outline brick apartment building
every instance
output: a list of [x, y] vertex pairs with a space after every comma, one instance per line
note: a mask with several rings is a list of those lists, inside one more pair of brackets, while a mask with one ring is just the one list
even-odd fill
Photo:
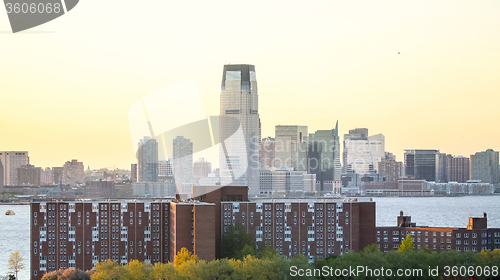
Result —
[[175, 200], [147, 201], [64, 201], [32, 202], [31, 207], [31, 279], [41, 279], [45, 272], [71, 267], [87, 270], [93, 268], [96, 263], [109, 259], [123, 263], [134, 259], [152, 263], [174, 261], [175, 254], [183, 247], [191, 251], [202, 260], [213, 260], [224, 231], [231, 225], [241, 224], [254, 236], [258, 246], [262, 246], [266, 241], [284, 255], [304, 254], [311, 260], [332, 255], [340, 255], [351, 250], [358, 251], [375, 242], [375, 203], [370, 201], [330, 199], [276, 199], [248, 200], [248, 187], [193, 187], [193, 200], [184, 202]]
[[376, 227], [376, 236], [377, 244], [383, 252], [399, 248], [399, 246], [408, 233], [412, 236], [414, 243], [415, 249], [428, 248], [437, 252], [453, 250], [462, 252], [471, 251], [478, 252], [482, 250], [489, 250], [500, 249], [500, 228], [487, 228], [487, 214], [483, 213], [483, 217], [475, 218], [470, 218], [466, 228], [446, 228], [436, 227], [416, 226], [416, 224], [411, 222], [411, 216], [404, 216], [402, 211], [397, 220], [399, 225], [395, 227]]
[[41, 279], [44, 273], [62, 268], [77, 268], [85, 270], [93, 268], [96, 263], [109, 259], [123, 263], [135, 259], [151, 263], [172, 261], [175, 254], [181, 247], [185, 247], [201, 258], [207, 260], [215, 259], [215, 204], [206, 203], [163, 201], [159, 202], [83, 201], [76, 201], [66, 202], [56, 201], [54, 202], [32, 202], [31, 207], [31, 279]]

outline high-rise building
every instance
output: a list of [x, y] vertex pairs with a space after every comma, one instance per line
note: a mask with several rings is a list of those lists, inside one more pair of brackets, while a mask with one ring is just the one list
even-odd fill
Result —
[[173, 161], [170, 157], [168, 160], [159, 160], [158, 163], [158, 175], [161, 176], [173, 176]]
[[215, 259], [216, 241], [215, 221], [217, 217], [214, 203], [164, 201], [160, 202], [148, 201], [144, 202], [116, 201], [73, 201], [35, 202], [31, 204], [31, 279], [38, 280], [42, 278], [44, 273], [60, 269], [73, 268], [84, 270], [95, 268], [95, 263], [111, 260], [124, 265], [133, 259], [154, 264], [158, 262], [174, 262], [176, 254], [184, 247], [203, 260], [211, 261]]
[[303, 138], [308, 135], [308, 126], [286, 125], [276, 125], [275, 128], [275, 156], [274, 167], [279, 168], [296, 168], [297, 163], [298, 159], [298, 148], [299, 144], [303, 142]]
[[139, 141], [138, 148], [137, 156], [138, 162], [138, 182], [154, 182], [158, 181], [158, 144], [156, 140], [150, 137], [146, 136]]
[[[405, 176], [412, 176], [418, 180], [425, 180], [429, 182], [435, 182], [437, 178], [437, 156], [440, 150], [422, 150], [405, 150]], [[413, 166], [413, 170], [411, 170], [411, 166]]]
[[405, 150], [404, 159], [404, 176], [409, 177], [414, 177], [414, 162], [415, 154], [414, 150]]
[[193, 175], [193, 144], [190, 140], [185, 138], [182, 136], [177, 136], [173, 141], [173, 170], [175, 181], [176, 186], [179, 193], [185, 194], [189, 194], [191, 190]]
[[499, 152], [490, 149], [480, 152], [476, 152], [473, 156], [472, 154], [470, 159], [471, 165], [471, 180], [481, 180], [482, 183], [499, 184], [500, 180], [499, 175]]
[[84, 183], [85, 174], [84, 173], [84, 164], [75, 159], [71, 160], [73, 161], [68, 161], [64, 164], [63, 168], [63, 172], [62, 183], [64, 184], [68, 184], [73, 185], [79, 183]]
[[448, 168], [447, 170], [448, 162], [448, 158], [447, 154], [443, 153], [437, 153], [436, 156], [436, 175], [435, 182], [438, 183], [443, 183], [448, 182]]
[[4, 185], [4, 170], [3, 165], [1, 159], [0, 162], [0, 187], [1, 189]]
[[462, 156], [457, 156], [447, 155], [447, 177], [448, 182], [452, 182], [465, 183], [470, 179], [470, 159]]
[[200, 158], [199, 161], [194, 162], [193, 168], [194, 182], [195, 184], [199, 184], [200, 179], [208, 176], [208, 174], [212, 172], [212, 165], [210, 162], [206, 162], [204, 158]]
[[377, 170], [377, 163], [385, 158], [385, 139], [384, 135], [380, 134], [368, 136], [368, 129], [364, 128], [358, 128], [349, 130], [349, 134], [344, 134], [344, 148], [343, 153], [344, 159], [344, 173], [354, 172], [360, 174], [375, 173]]
[[18, 174], [17, 169], [22, 166], [29, 164], [29, 157], [27, 151], [0, 151], [0, 161], [2, 162], [3, 168], [4, 185], [7, 186], [12, 185], [16, 185], [18, 182], [17, 178]]
[[38, 186], [40, 186], [41, 172], [41, 168], [30, 164], [29, 164], [21, 166], [17, 169], [18, 173], [18, 180], [17, 185]]
[[138, 176], [137, 164], [131, 164], [131, 181], [133, 182], [137, 182], [137, 174]]
[[53, 184], [60, 184], [62, 182], [63, 174], [63, 167], [53, 167], [52, 170]]
[[260, 157], [261, 167], [267, 168], [272, 167], [274, 166], [275, 154], [275, 139], [271, 137], [267, 137], [261, 140]]
[[[299, 144], [298, 161], [297, 159], [296, 169], [300, 171], [306, 171], [310, 174], [316, 174], [316, 180], [321, 182], [328, 181], [336, 181], [341, 179], [341, 173], [340, 152], [338, 132], [338, 121], [334, 130], [319, 130], [303, 138], [303, 142]], [[323, 191], [323, 186], [318, 191]]]
[[456, 157], [449, 154], [437, 153], [436, 156], [436, 183], [440, 183], [455, 182], [463, 183], [467, 182], [470, 178], [470, 164], [469, 159], [461, 156]]
[[219, 139], [221, 139], [219, 157], [221, 185], [238, 186], [248, 186], [250, 194], [257, 194], [259, 190], [260, 141], [261, 137], [260, 132], [260, 120], [258, 110], [258, 94], [256, 77], [254, 65], [239, 64], [235, 65], [230, 64], [224, 66], [221, 88], [220, 105]]
[[41, 170], [41, 174], [40, 183], [42, 185], [51, 185], [53, 182], [53, 171], [48, 167], [44, 168], [46, 169]]

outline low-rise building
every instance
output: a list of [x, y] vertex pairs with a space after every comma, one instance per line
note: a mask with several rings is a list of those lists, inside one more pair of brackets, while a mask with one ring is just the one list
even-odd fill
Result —
[[474, 218], [470, 217], [466, 228], [429, 227], [425, 226], [416, 226], [416, 224], [411, 222], [411, 217], [403, 215], [403, 210], [398, 217], [398, 225], [394, 227], [376, 227], [376, 241], [381, 251], [386, 252], [394, 249], [398, 249], [402, 241], [409, 233], [413, 240], [415, 249], [427, 248], [437, 252], [455, 250], [461, 252], [471, 251], [476, 252], [483, 250], [489, 250], [500, 249], [500, 228], [487, 228], [487, 214], [484, 212], [482, 217]]

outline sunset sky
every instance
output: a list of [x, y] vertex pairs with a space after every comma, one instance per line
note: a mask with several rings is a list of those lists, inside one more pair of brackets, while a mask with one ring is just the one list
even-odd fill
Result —
[[[401, 161], [404, 149], [438, 149], [442, 152], [466, 156], [489, 148], [500, 151], [500, 17], [500, 1], [260, 1], [179, 1], [151, 0], [145, 1], [83, 0], [67, 14], [50, 22], [24, 32], [12, 34], [4, 6], [0, 10], [0, 150], [28, 150], [32, 164], [43, 167], [62, 166], [66, 160], [77, 159], [94, 168], [115, 166], [129, 169], [135, 158], [128, 123], [128, 111], [134, 103], [152, 92], [189, 79], [196, 79], [206, 115], [218, 115], [223, 64], [231, 63], [255, 64], [257, 75], [262, 137], [273, 136], [275, 124], [308, 125], [310, 131], [333, 128], [338, 119], [341, 136], [356, 127], [367, 127], [371, 134], [383, 133], [386, 138], [386, 151], [394, 152]], [[164, 104], [166, 112], [176, 104]]]

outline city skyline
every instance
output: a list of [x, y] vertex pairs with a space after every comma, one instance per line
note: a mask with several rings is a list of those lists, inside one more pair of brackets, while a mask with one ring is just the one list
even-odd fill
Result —
[[[363, 4], [321, 1], [314, 5], [298, 2], [277, 2], [272, 4], [258, 1], [250, 7], [242, 3], [212, 4], [200, 2], [188, 7], [186, 3], [156, 3], [153, 10], [147, 3], [142, 7], [153, 14], [130, 21], [125, 15], [136, 13], [138, 8], [129, 3], [120, 3], [124, 12], [111, 24], [101, 11], [113, 11], [116, 3], [88, 3], [71, 11], [71, 15], [35, 28], [23, 34], [2, 34], [0, 78], [2, 85], [2, 109], [0, 116], [2, 150], [29, 151], [33, 164], [44, 167], [59, 166], [69, 159], [75, 158], [92, 167], [113, 166], [128, 169], [135, 158], [129, 139], [127, 112], [132, 104], [148, 94], [164, 87], [193, 78], [197, 79], [206, 115], [219, 115], [220, 73], [222, 66], [229, 63], [249, 63], [259, 68], [260, 105], [259, 112], [262, 123], [262, 138], [274, 135], [274, 125], [307, 125], [310, 131], [329, 129], [339, 120], [339, 135], [346, 134], [351, 128], [366, 127], [374, 134], [382, 133], [386, 138], [386, 150], [395, 154], [400, 161], [405, 149], [437, 149], [448, 154], [468, 156], [487, 149], [500, 150], [500, 131], [488, 127], [500, 118], [497, 108], [500, 83], [495, 76], [500, 64], [498, 31], [500, 3], [448, 2], [421, 1], [413, 3], [390, 1]], [[5, 13], [0, 19], [0, 30], [10, 30]], [[220, 40], [220, 30], [233, 34], [231, 41]], [[161, 34], [148, 28], [160, 24], [167, 29]], [[242, 18], [251, 19], [239, 26], [227, 24]], [[194, 12], [182, 19], [181, 9]], [[39, 52], [32, 52], [33, 44], [40, 48]], [[87, 20], [89, 15], [96, 15], [91, 23]]]

